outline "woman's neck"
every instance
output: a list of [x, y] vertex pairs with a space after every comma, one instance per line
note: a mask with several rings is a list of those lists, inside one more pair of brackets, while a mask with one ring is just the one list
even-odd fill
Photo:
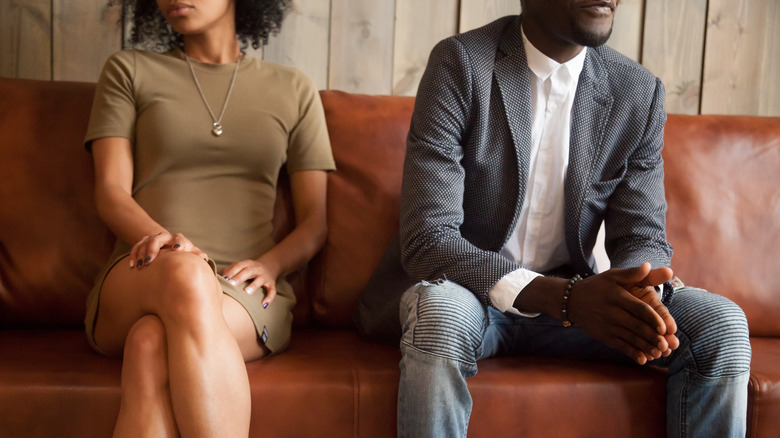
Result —
[[228, 37], [218, 38], [208, 38], [203, 35], [184, 36], [184, 51], [187, 56], [197, 61], [207, 63], [218, 64], [231, 63], [236, 62], [240, 54], [240, 46], [234, 33]]

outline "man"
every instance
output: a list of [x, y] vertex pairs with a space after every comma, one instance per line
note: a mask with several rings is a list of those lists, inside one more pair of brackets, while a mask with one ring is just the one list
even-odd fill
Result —
[[[404, 270], [417, 282], [401, 296], [402, 354], [398, 412], [399, 435], [412, 437], [465, 436], [472, 403], [465, 380], [477, 372], [476, 360], [502, 354], [532, 354], [653, 364], [668, 367], [667, 436], [744, 437], [750, 355], [747, 325], [743, 312], [726, 298], [677, 284], [672, 296], [671, 247], [666, 241], [662, 151], [665, 118], [663, 84], [640, 65], [602, 45], [610, 35], [617, 0], [522, 0], [522, 16], [502, 18], [480, 29], [446, 39], [433, 50], [418, 93], [408, 139], [401, 204], [400, 245], [392, 246], [363, 298], [358, 321], [369, 322], [382, 296], [393, 296], [380, 286], [401, 280], [376, 277], [392, 271], [393, 249], [399, 249]], [[613, 269], [596, 275], [592, 250], [602, 220], [606, 228], [606, 247]]]

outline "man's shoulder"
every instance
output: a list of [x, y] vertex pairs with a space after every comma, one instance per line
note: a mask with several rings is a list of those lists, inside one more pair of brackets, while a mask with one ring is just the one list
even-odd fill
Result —
[[480, 57], [482, 56], [495, 57], [495, 53], [507, 29], [518, 20], [518, 16], [505, 16], [478, 28], [446, 38], [439, 43], [440, 46], [450, 47], [455, 46], [473, 56]]
[[658, 78], [645, 67], [617, 51], [606, 45], [602, 45], [592, 49], [598, 61], [607, 71], [609, 80], [611, 83], [623, 86], [633, 83], [638, 84], [655, 84]]

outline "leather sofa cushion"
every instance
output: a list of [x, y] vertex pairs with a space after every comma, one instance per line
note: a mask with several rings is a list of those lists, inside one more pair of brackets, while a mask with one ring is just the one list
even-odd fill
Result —
[[[529, 436], [655, 437], [664, 435], [666, 371], [638, 367], [533, 357], [512, 357], [481, 360], [478, 374], [468, 382], [474, 403], [469, 437], [505, 437], [508, 430]], [[290, 347], [284, 354], [248, 364], [253, 400], [252, 430], [273, 437], [316, 436], [394, 437], [400, 353], [396, 347], [365, 342], [353, 330], [294, 330]], [[90, 350], [80, 329], [64, 330], [5, 330], [0, 338], [0, 423], [6, 436], [45, 437], [110, 436], [119, 406], [121, 361], [99, 356]], [[753, 337], [753, 355], [749, 393], [749, 437], [773, 437], [776, 419], [780, 417], [780, 343], [777, 339]], [[497, 415], [495, 411], [511, 409], [510, 415]]]
[[[353, 330], [295, 330], [288, 352], [248, 364], [253, 402], [252, 430], [265, 436], [394, 437], [400, 353], [397, 348], [362, 341]], [[662, 371], [650, 372], [635, 367], [535, 358], [497, 358], [481, 362], [479, 373], [469, 381], [475, 404], [470, 436], [504, 436], [507, 430], [524, 431], [536, 437], [543, 430], [552, 435], [568, 435], [575, 429], [581, 436], [650, 437], [662, 435], [663, 426], [663, 403], [666, 374]], [[80, 330], [36, 331], [32, 330], [7, 330], [0, 339], [0, 422], [8, 436], [42, 437], [61, 436], [109, 436], [118, 411], [120, 392], [120, 361], [96, 355], [89, 349]], [[615, 412], [614, 421], [594, 423], [589, 418], [603, 418], [605, 412]], [[493, 411], [510, 407], [514, 415], [496, 415]]]

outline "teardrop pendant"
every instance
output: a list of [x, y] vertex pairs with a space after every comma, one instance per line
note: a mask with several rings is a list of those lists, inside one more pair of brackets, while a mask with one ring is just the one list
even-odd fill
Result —
[[220, 122], [214, 122], [212, 131], [213, 135], [218, 137], [222, 135], [223, 131], [223, 128]]

